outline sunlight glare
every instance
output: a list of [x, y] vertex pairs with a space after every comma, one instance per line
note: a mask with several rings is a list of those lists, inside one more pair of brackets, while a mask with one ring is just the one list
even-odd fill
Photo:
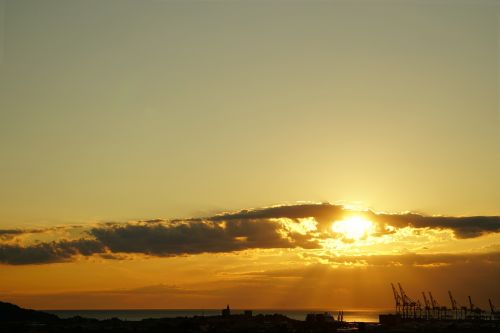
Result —
[[346, 238], [355, 240], [359, 240], [373, 233], [374, 229], [374, 223], [360, 216], [352, 216], [343, 220], [334, 222], [331, 227], [332, 231], [341, 234]]

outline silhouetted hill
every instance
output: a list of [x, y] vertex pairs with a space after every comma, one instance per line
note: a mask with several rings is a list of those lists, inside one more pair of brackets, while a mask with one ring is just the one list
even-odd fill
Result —
[[43, 323], [54, 322], [60, 319], [56, 315], [50, 314], [44, 312], [33, 310], [20, 308], [19, 306], [9, 303], [4, 302], [0, 302], [0, 322], [39, 322]]

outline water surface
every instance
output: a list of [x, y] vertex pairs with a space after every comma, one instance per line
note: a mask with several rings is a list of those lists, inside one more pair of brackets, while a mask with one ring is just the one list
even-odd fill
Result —
[[[46, 312], [54, 314], [62, 318], [68, 318], [78, 316], [103, 320], [103, 319], [118, 318], [122, 320], [136, 321], [148, 318], [169, 318], [180, 317], [209, 316], [220, 315], [221, 311], [217, 309], [148, 309], [144, 310], [138, 309], [132, 309], [128, 310], [43, 310]], [[344, 320], [352, 322], [378, 322], [378, 314], [390, 311], [386, 309], [374, 309], [372, 310], [348, 310], [344, 311]], [[253, 315], [264, 314], [281, 314], [293, 319], [300, 320], [304, 320], [307, 314], [312, 313], [321, 313], [329, 310], [288, 310], [270, 309], [268, 310], [253, 310]], [[231, 314], [242, 314], [244, 310], [231, 310]], [[338, 311], [330, 311], [336, 317]]]

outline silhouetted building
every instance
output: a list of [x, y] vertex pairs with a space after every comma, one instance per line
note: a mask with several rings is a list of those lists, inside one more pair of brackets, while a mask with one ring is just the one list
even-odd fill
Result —
[[230, 314], [230, 308], [228, 304], [226, 308], [222, 310], [222, 316], [227, 317], [225, 316], [230, 316], [231, 312]]
[[245, 310], [244, 312], [244, 316], [248, 317], [252, 317], [253, 313], [252, 314], [252, 310]]
[[400, 315], [398, 314], [380, 314], [379, 316], [379, 320], [380, 324], [388, 326], [396, 325], [401, 323], [402, 319]]
[[313, 323], [319, 323], [330, 322], [334, 322], [335, 320], [332, 314], [327, 312], [323, 313], [315, 313], [307, 314], [306, 318], [306, 322]]

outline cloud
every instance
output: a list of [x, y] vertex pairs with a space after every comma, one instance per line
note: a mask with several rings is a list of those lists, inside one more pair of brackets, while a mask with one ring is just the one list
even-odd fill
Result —
[[298, 233], [286, 231], [279, 222], [267, 220], [231, 220], [222, 222], [211, 221], [153, 222], [143, 223], [113, 224], [91, 229], [89, 233], [108, 248], [111, 252], [141, 253], [150, 255], [169, 256], [188, 254], [230, 252], [258, 248], [292, 248], [296, 247], [313, 248], [320, 246], [316, 242]]
[[[327, 203], [315, 204], [307, 204], [285, 205], [229, 212], [203, 218], [169, 220], [155, 219], [122, 223], [109, 222], [82, 228], [76, 226], [58, 227], [48, 233], [51, 228], [31, 230], [13, 229], [0, 230], [0, 263], [16, 265], [49, 263], [70, 261], [76, 256], [88, 256], [97, 255], [109, 259], [121, 259], [130, 254], [140, 254], [163, 257], [207, 253], [221, 253], [255, 249], [291, 248], [320, 249], [325, 240], [338, 237], [329, 229], [332, 222], [353, 214], [361, 214], [377, 224], [377, 231], [371, 237], [378, 237], [402, 228], [411, 227], [424, 231], [424, 228], [452, 230], [457, 238], [471, 238], [500, 231], [500, 216], [453, 217], [437, 216], [427, 216], [413, 213], [395, 214], [378, 213], [371, 211], [350, 211], [341, 206]], [[45, 241], [41, 242], [34, 237], [44, 232]], [[311, 223], [305, 223], [304, 219], [313, 219]], [[19, 236], [27, 234], [33, 234], [23, 238]]]
[[307, 235], [296, 232], [286, 227], [282, 222], [274, 220], [232, 220], [228, 221], [180, 221], [174, 222], [168, 221], [116, 223], [106, 223], [86, 231], [92, 239], [67, 240], [39, 243], [30, 245], [10, 244], [0, 244], [0, 263], [15, 265], [30, 264], [40, 264], [70, 261], [76, 255], [88, 256], [98, 254], [107, 259], [121, 259], [117, 254], [142, 254], [156, 256], [172, 256], [208, 253], [232, 252], [250, 249], [289, 248], [320, 248], [319, 243]]
[[320, 204], [314, 203], [308, 204], [284, 205], [263, 208], [259, 209], [244, 210], [234, 213], [226, 213], [207, 218], [213, 221], [223, 221], [243, 219], [260, 219], [283, 218], [295, 219], [302, 218], [312, 217], [317, 221], [321, 223], [330, 222], [341, 217], [342, 217], [344, 210], [342, 206], [325, 203]]
[[[319, 204], [310, 203], [306, 204], [285, 205], [262, 208], [258, 209], [242, 210], [235, 213], [225, 213], [206, 218], [207, 220], [218, 221], [226, 221], [236, 219], [260, 219], [283, 218], [295, 219], [311, 217], [321, 224], [328, 224], [336, 220], [340, 220], [347, 215], [354, 214], [360, 214], [364, 215], [371, 220], [383, 224], [387, 224], [397, 228], [401, 228], [410, 226], [416, 228], [432, 228], [449, 229], [453, 230], [456, 236], [460, 238], [471, 238], [480, 236], [489, 233], [500, 232], [500, 216], [467, 216], [463, 217], [443, 216], [429, 216], [413, 213], [392, 214], [378, 213], [371, 211], [352, 211], [345, 209], [343, 206], [326, 203]], [[380, 234], [392, 232], [379, 227]]]
[[6, 240], [11, 239], [18, 236], [27, 234], [40, 233], [44, 232], [49, 229], [0, 229], [0, 240]]
[[25, 233], [26, 231], [19, 229], [4, 229], [0, 230], [0, 236], [7, 235], [15, 235]]
[[351, 267], [357, 265], [367, 267], [413, 267], [430, 268], [454, 265], [463, 265], [473, 263], [485, 265], [493, 265], [500, 268], [500, 251], [488, 253], [460, 253], [456, 254], [450, 253], [441, 253], [425, 254], [411, 253], [383, 255], [362, 255], [344, 256], [340, 257], [322, 254], [304, 254], [304, 259], [331, 264], [335, 266]]
[[104, 248], [103, 244], [95, 240], [87, 239], [82, 239], [78, 240], [41, 243], [29, 246], [23, 246], [16, 244], [0, 244], [0, 263], [15, 265], [37, 264], [61, 262], [70, 261], [74, 256], [79, 255], [87, 256], [95, 253], [104, 252]]
[[438, 216], [427, 216], [413, 213], [397, 214], [376, 214], [372, 213], [373, 220], [378, 222], [385, 223], [398, 228], [410, 226], [417, 228], [429, 228], [452, 229], [457, 238], [474, 238], [488, 233], [499, 232], [500, 230], [500, 216], [480, 216], [460, 217]]

